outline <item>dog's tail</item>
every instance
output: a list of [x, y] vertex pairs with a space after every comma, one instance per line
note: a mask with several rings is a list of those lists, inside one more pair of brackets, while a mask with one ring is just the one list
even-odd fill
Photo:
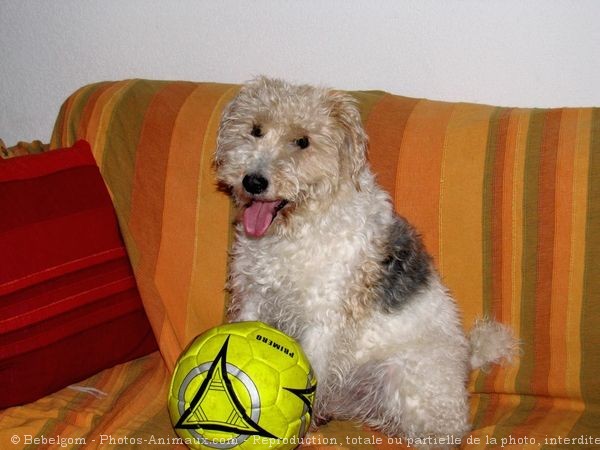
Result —
[[497, 364], [505, 362], [511, 363], [514, 357], [518, 354], [520, 346], [510, 327], [498, 322], [485, 318], [476, 321], [474, 326], [469, 334], [469, 338], [471, 346], [471, 357], [470, 362], [473, 369], [481, 368], [485, 371], [492, 364]]

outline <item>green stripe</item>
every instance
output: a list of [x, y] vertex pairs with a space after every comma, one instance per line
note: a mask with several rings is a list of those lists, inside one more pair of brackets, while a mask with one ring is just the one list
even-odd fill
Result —
[[538, 208], [540, 156], [545, 116], [545, 110], [533, 110], [531, 114], [526, 149], [523, 185], [524, 185], [523, 214], [523, 234], [522, 279], [522, 292], [520, 302], [520, 336], [523, 352], [520, 362], [520, 366], [515, 383], [516, 392], [524, 394], [531, 394], [531, 385], [535, 359], [535, 338], [537, 263], [538, 226]]
[[[73, 145], [76, 140], [80, 138], [77, 134], [79, 123], [82, 117], [84, 109], [91, 95], [97, 90], [111, 83], [112, 82], [99, 82], [82, 87], [72, 94], [62, 105], [54, 127], [51, 140], [52, 144], [52, 148], [64, 147]], [[67, 105], [72, 98], [73, 103], [70, 109], [68, 117], [65, 117], [67, 112]], [[67, 119], [66, 136], [63, 133], [65, 127], [63, 122]]]
[[359, 109], [361, 116], [362, 123], [366, 124], [369, 116], [375, 104], [376, 104], [387, 94], [382, 91], [353, 91], [347, 93], [351, 94], [359, 103]]
[[589, 175], [586, 233], [586, 245], [584, 281], [584, 292], [581, 329], [583, 350], [582, 355], [582, 394], [585, 400], [600, 401], [600, 339], [600, 108], [596, 108], [592, 115], [590, 150]]
[[493, 435], [499, 445], [501, 443], [501, 439], [512, 435], [512, 436], [517, 437], [514, 430], [525, 423], [534, 411], [536, 404], [536, 397], [523, 395], [520, 398], [520, 402], [509, 416], [502, 420], [502, 419], [496, 424]]
[[[474, 415], [473, 422], [473, 429], [476, 430], [490, 425], [484, 420], [491, 406], [491, 401], [492, 395], [484, 393], [479, 393], [479, 400], [476, 411]], [[480, 392], [481, 388], [478, 386], [479, 382], [479, 378], [486, 379], [479, 374], [475, 387], [476, 391]]]
[[482, 305], [483, 313], [487, 315], [491, 315], [492, 309], [493, 287], [493, 235], [494, 179], [494, 173], [497, 162], [500, 130], [499, 129], [500, 117], [505, 111], [497, 107], [490, 118], [486, 154], [484, 162], [483, 194], [482, 197], [482, 232], [483, 236], [482, 247], [483, 264], [482, 295]]
[[[499, 124], [503, 109], [497, 107], [492, 113], [489, 120], [487, 143], [485, 152], [482, 197], [482, 291], [482, 310], [484, 315], [491, 316], [491, 310], [493, 291], [493, 284], [492, 280], [493, 272], [493, 238], [492, 234], [494, 175], [494, 169], [498, 150], [499, 132]], [[486, 379], [489, 374], [483, 371], [480, 371], [475, 382], [475, 392], [484, 392]], [[480, 420], [485, 411], [488, 402], [486, 400], [481, 406], [476, 415]]]
[[[491, 317], [494, 289], [493, 271], [494, 267], [494, 240], [493, 231], [494, 209], [494, 186], [497, 181], [494, 176], [497, 165], [502, 163], [497, 159], [505, 155], [499, 147], [502, 135], [508, 132], [500, 129], [502, 118], [510, 114], [511, 109], [501, 108], [496, 108], [490, 116], [484, 168], [482, 203], [482, 259], [483, 263], [482, 270], [482, 308], [483, 314]], [[482, 393], [474, 419], [474, 425], [480, 428], [489, 424], [483, 422], [489, 409], [496, 406], [491, 402], [492, 396]], [[484, 393], [486, 389], [487, 377], [492, 376], [493, 372], [479, 371], [474, 386], [475, 392]]]
[[511, 434], [514, 428], [524, 422], [529, 416], [535, 406], [535, 398], [531, 395], [531, 385], [535, 359], [534, 353], [535, 325], [535, 312], [537, 269], [538, 215], [538, 200], [540, 156], [545, 118], [545, 110], [532, 110], [529, 120], [529, 126], [525, 152], [525, 162], [523, 180], [523, 233], [522, 278], [522, 292], [520, 302], [520, 310], [521, 324], [519, 333], [523, 351], [520, 361], [520, 366], [515, 382], [515, 392], [521, 394], [519, 404], [507, 418], [499, 423], [495, 429], [494, 436], [499, 441], [501, 437]]
[[586, 409], [569, 435], [575, 437], [585, 434], [599, 434], [600, 414], [600, 267], [600, 107], [592, 112], [592, 124], [591, 128], [588, 182], [587, 214], [585, 244], [585, 258], [581, 320], [581, 339], [582, 347], [580, 380], [582, 397], [586, 405]]
[[[112, 106], [111, 117], [105, 132], [106, 138], [102, 164], [102, 173], [107, 184], [112, 187], [114, 205], [119, 214], [122, 229], [127, 229], [131, 213], [132, 193], [136, 160], [136, 153], [140, 139], [146, 114], [148, 107], [155, 96], [169, 82], [159, 81], [137, 80], [120, 94], [121, 98]], [[130, 244], [128, 248], [130, 257], [135, 266], [138, 260], [137, 250]], [[125, 239], [128, 244], [134, 243], [131, 239]]]

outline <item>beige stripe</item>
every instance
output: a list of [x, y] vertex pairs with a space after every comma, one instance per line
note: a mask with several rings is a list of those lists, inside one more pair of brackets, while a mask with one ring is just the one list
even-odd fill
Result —
[[[470, 328], [475, 319], [482, 316], [483, 263], [482, 246], [482, 209], [483, 183], [481, 176], [484, 168], [489, 129], [489, 121], [494, 108], [468, 104], [457, 104], [447, 127], [441, 167], [441, 173], [439, 219], [439, 255], [440, 267], [445, 276], [445, 280], [453, 292], [457, 301], [460, 305], [466, 327]], [[464, 124], [475, 124], [468, 127]]]
[[[511, 216], [510, 224], [511, 234], [511, 249], [512, 257], [510, 263], [510, 275], [512, 290], [510, 298], [507, 302], [511, 312], [505, 316], [510, 318], [510, 325], [515, 334], [520, 330], [521, 322], [520, 300], [522, 296], [522, 270], [523, 248], [523, 212], [525, 160], [531, 110], [518, 109], [513, 111], [509, 126], [509, 146], [514, 147], [514, 153], [512, 166], [506, 165], [505, 170], [512, 170], [511, 198], [507, 199], [505, 205], [512, 205]], [[514, 364], [504, 367], [504, 378], [498, 378], [498, 382], [503, 384], [503, 392], [515, 392], [515, 384], [519, 369], [519, 364], [516, 360]]]

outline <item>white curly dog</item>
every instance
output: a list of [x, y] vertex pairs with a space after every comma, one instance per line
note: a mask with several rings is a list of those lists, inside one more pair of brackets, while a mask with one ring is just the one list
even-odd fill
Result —
[[229, 287], [232, 296], [229, 311], [230, 321], [260, 320], [280, 329], [299, 341], [310, 360], [318, 381], [314, 420], [318, 424], [332, 418], [359, 420], [390, 435], [416, 439], [459, 438], [469, 431], [467, 379], [469, 370], [512, 356], [516, 344], [508, 327], [492, 321], [478, 321], [468, 339], [463, 331], [457, 307], [439, 277], [415, 230], [394, 212], [389, 196], [378, 186], [366, 160], [367, 139], [354, 98], [341, 92], [261, 77], [243, 86], [234, 100], [225, 108], [220, 125], [215, 160], [218, 181], [228, 189], [240, 210], [230, 268]]

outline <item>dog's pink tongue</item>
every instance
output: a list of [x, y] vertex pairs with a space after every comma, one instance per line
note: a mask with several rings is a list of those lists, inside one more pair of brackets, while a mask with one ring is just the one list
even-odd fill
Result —
[[265, 234], [276, 214], [276, 208], [280, 201], [265, 202], [259, 201], [254, 201], [251, 205], [246, 208], [243, 214], [243, 223], [245, 231], [247, 234], [253, 237], [260, 237]]

